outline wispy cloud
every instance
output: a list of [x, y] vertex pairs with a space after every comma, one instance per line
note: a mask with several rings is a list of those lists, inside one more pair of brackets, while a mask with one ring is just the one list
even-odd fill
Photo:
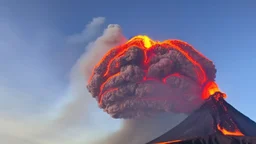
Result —
[[84, 44], [90, 41], [97, 36], [100, 32], [100, 27], [104, 24], [105, 20], [105, 18], [103, 17], [95, 17], [97, 18], [93, 18], [93, 19], [90, 23], [86, 25], [84, 29], [81, 31], [83, 32], [77, 33], [67, 37], [67, 42], [71, 44]]

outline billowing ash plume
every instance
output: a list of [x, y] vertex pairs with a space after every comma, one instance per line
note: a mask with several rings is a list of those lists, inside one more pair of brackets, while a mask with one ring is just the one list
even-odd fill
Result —
[[214, 64], [188, 44], [182, 41], [176, 40], [169, 40], [162, 42], [155, 42], [151, 40], [146, 36], [138, 36], [133, 38], [124, 44], [114, 48], [107, 52], [100, 62], [96, 65], [88, 85], [87, 87], [92, 96], [96, 98], [100, 107], [114, 118], [138, 118], [146, 116], [151, 116], [163, 112], [189, 113], [200, 106], [203, 103], [202, 94], [205, 85], [210, 81], [214, 81], [216, 70]]
[[146, 37], [138, 38], [134, 38], [125, 43], [125, 39], [121, 32], [120, 26], [116, 25], [109, 25], [107, 30], [95, 42], [90, 45], [87, 53], [78, 61], [80, 69], [82, 70], [86, 79], [89, 78], [87, 88], [93, 97], [97, 100], [100, 107], [114, 118], [132, 118], [123, 122], [121, 129], [114, 133], [110, 134], [104, 139], [100, 140], [94, 143], [119, 144], [119, 143], [128, 144], [140, 144], [148, 141], [157, 136], [162, 134], [186, 118], [186, 114], [180, 113], [188, 113], [200, 106], [203, 101], [201, 97], [204, 85], [209, 81], [214, 81], [216, 70], [214, 64], [199, 53], [186, 43], [176, 40], [155, 44], [151, 41], [152, 48], [147, 48], [145, 43]]

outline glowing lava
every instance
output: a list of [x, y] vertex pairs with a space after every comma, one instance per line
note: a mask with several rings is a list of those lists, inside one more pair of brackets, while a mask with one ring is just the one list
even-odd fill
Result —
[[144, 35], [139, 35], [137, 36], [136, 36], [129, 40], [127, 43], [134, 41], [141, 41], [146, 49], [148, 49], [152, 47], [153, 44], [154, 46], [157, 42], [158, 44], [158, 42], [151, 40], [148, 36]]
[[222, 132], [223, 135], [238, 136], [244, 136], [244, 134], [242, 134], [238, 129], [234, 129], [236, 130], [232, 132], [227, 130], [224, 128], [220, 127], [219, 123], [217, 126], [217, 129], [221, 132]]
[[[203, 99], [208, 99], [209, 97], [217, 92], [218, 92], [222, 91], [218, 88], [218, 86], [215, 82], [211, 81], [209, 82], [207, 82], [204, 87], [203, 89], [202, 96]], [[225, 98], [227, 97], [226, 94], [223, 93], [222, 97]]]
[[165, 142], [155, 143], [156, 144], [170, 144], [180, 142], [183, 140], [172, 140], [174, 141], [169, 141]]
[[[121, 56], [131, 47], [137, 47], [143, 50], [144, 52], [145, 59], [146, 59], [148, 50], [153, 48], [157, 46], [160, 46], [165, 48], [168, 49], [172, 48], [178, 51], [184, 55], [189, 61], [199, 68], [199, 69], [197, 72], [197, 74], [201, 84], [205, 83], [207, 81], [207, 77], [205, 72], [200, 64], [190, 56], [191, 55], [180, 47], [175, 44], [176, 43], [174, 42], [179, 40], [166, 40], [162, 42], [154, 41], [147, 36], [137, 35], [139, 36], [136, 36], [131, 39], [123, 45], [117, 47], [112, 49], [117, 49], [117, 54], [109, 61], [106, 72], [104, 74], [105, 78], [109, 76], [110, 66], [113, 61]], [[112, 51], [110, 50], [96, 66], [97, 67], [103, 62], [104, 62], [106, 58]], [[185, 45], [189, 45], [188, 44], [182, 41], [179, 41], [181, 43]]]

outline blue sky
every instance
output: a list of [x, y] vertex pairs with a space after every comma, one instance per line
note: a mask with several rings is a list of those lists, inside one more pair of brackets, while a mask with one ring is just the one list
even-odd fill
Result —
[[[214, 61], [217, 68], [217, 82], [222, 90], [228, 94], [227, 101], [239, 110], [255, 121], [256, 121], [256, 116], [252, 108], [255, 104], [254, 90], [256, 63], [255, 53], [256, 25], [256, 16], [255, 1], [251, 0], [240, 1], [236, 0], [228, 0], [224, 1], [218, 0], [214, 1], [194, 0], [196, 1], [176, 0], [166, 0], [150, 2], [145, 0], [137, 1], [132, 0], [123, 2], [115, 0], [102, 1], [98, 0], [91, 1], [75, 0], [71, 1], [43, 0], [24, 0], [20, 1], [8, 0], [0, 0], [0, 63], [1, 67], [0, 76], [0, 89], [2, 89], [0, 97], [0, 120], [9, 119], [14, 120], [13, 123], [27, 123], [27, 119], [31, 118], [37, 122], [38, 117], [42, 123], [58, 115], [62, 108], [72, 100], [74, 96], [69, 92], [70, 80], [70, 72], [75, 63], [86, 49], [86, 45], [93, 41], [101, 34], [108, 24], [119, 24], [122, 28], [123, 34], [128, 38], [138, 34], [146, 34], [155, 39], [161, 40], [173, 38], [183, 40], [191, 44], [209, 58]], [[105, 124], [97, 125], [93, 123], [89, 126], [81, 122], [80, 127], [88, 130], [98, 128], [104, 131], [115, 130], [120, 126], [120, 121], [113, 120], [96, 108], [93, 102], [93, 120], [102, 119], [106, 120]], [[92, 21], [95, 17], [104, 17], [104, 20], [87, 32], [91, 35], [84, 36], [82, 40], [76, 43], [69, 44], [66, 40], [77, 34], [81, 34], [83, 30], [86, 30], [86, 25]], [[82, 122], [84, 117], [79, 117]], [[82, 112], [84, 107], [80, 107]]]

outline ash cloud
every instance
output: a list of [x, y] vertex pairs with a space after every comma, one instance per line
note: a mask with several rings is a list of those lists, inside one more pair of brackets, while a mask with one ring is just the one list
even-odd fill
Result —
[[91, 94], [98, 102], [100, 107], [114, 118], [134, 118], [151, 116], [157, 113], [165, 112], [186, 113], [191, 113], [203, 103], [202, 95], [203, 85], [208, 81], [214, 81], [216, 69], [212, 62], [195, 51], [193, 47], [184, 42], [177, 40], [170, 40], [166, 45], [168, 46], [160, 45], [147, 50], [138, 44], [142, 43], [143, 39], [135, 41], [138, 45], [131, 44], [131, 41], [123, 45], [114, 48], [107, 52], [93, 71], [92, 76], [87, 87], [88, 90]]
[[[97, 141], [91, 143], [96, 144], [105, 143], [108, 144], [121, 144], [119, 143], [128, 144], [139, 144], [144, 143], [150, 140], [154, 137], [156, 137], [173, 127], [181, 121], [186, 118], [186, 114], [174, 114], [169, 113], [165, 114], [160, 114], [154, 117], [143, 119], [123, 120], [122, 126], [121, 126], [120, 130], [108, 135], [107, 137]], [[119, 25], [109, 25], [107, 29], [104, 31], [103, 35], [94, 42], [88, 45], [88, 51], [84, 54], [82, 56], [78, 61], [75, 67], [81, 71], [79, 72], [84, 72], [84, 77], [87, 81], [92, 72], [94, 67], [104, 55], [108, 51], [115, 46], [119, 45], [125, 42], [125, 38], [122, 33], [121, 29]], [[77, 74], [72, 75], [74, 78], [78, 75]]]
[[[92, 73], [92, 77], [87, 87], [89, 91], [98, 102], [100, 108], [115, 118], [129, 118], [129, 120], [124, 120], [121, 129], [102, 140], [94, 143], [119, 144], [119, 143], [128, 144], [138, 144], [145, 143], [169, 130], [187, 117], [185, 113], [189, 113], [200, 106], [203, 102], [201, 95], [201, 88], [203, 84], [201, 82], [201, 74], [206, 70], [206, 77], [210, 80], [214, 80], [216, 71], [214, 64], [209, 60], [198, 53], [189, 45], [181, 41], [173, 40], [169, 48], [159, 46], [152, 50], [153, 54], [149, 59], [147, 67], [144, 62], [145, 60], [142, 49], [135, 46], [129, 48], [122, 54], [116, 57], [125, 46], [117, 47], [109, 51], [105, 51], [100, 57], [95, 50], [94, 53], [98, 55], [100, 59], [104, 57], [98, 66], [94, 69], [95, 64], [90, 65], [84, 75], [89, 77]], [[189, 56], [189, 58], [181, 52], [174, 47], [181, 47]], [[198, 65], [194, 64], [194, 60], [198, 62]], [[158, 96], [165, 101], [157, 99]], [[94, 48], [98, 48], [96, 44]], [[156, 78], [152, 82], [152, 78]], [[193, 59], [191, 62], [189, 59]], [[145, 71], [145, 66], [147, 70]]]

